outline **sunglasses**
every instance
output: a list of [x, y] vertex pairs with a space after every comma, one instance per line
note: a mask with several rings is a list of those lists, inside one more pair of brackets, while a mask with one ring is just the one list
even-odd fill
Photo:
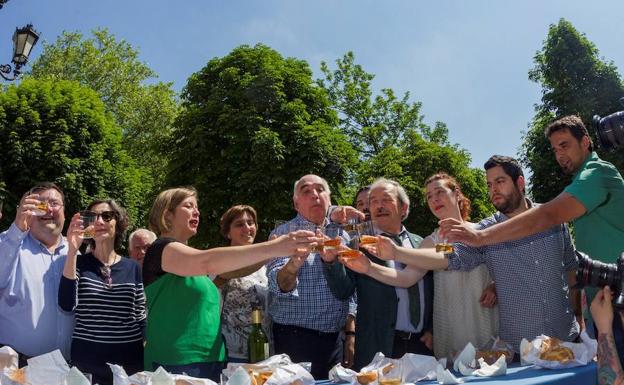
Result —
[[100, 216], [101, 217], [103, 221], [108, 223], [109, 222], [113, 219], [117, 217], [114, 211], [104, 211], [100, 213], [92, 212], [89, 211], [88, 214], [93, 216], [96, 218], [93, 220], [97, 220]]

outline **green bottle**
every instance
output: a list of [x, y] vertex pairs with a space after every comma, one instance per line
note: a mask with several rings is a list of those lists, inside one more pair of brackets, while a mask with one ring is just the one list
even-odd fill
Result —
[[249, 363], [255, 363], [267, 359], [269, 356], [269, 346], [268, 339], [262, 328], [262, 313], [260, 309], [254, 308], [252, 311], [252, 328], [248, 338], [248, 353]]

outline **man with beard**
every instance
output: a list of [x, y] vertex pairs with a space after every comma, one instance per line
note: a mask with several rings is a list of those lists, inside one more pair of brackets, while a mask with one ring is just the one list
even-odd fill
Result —
[[[496, 286], [500, 317], [500, 338], [512, 345], [517, 354], [522, 338], [532, 339], [542, 333], [566, 341], [574, 341], [579, 333], [579, 326], [574, 315], [580, 315], [580, 298], [576, 290], [571, 290], [569, 285], [574, 283], [577, 263], [568, 230], [565, 225], [558, 225], [536, 234], [515, 241], [480, 247], [471, 247], [456, 243], [453, 252], [446, 254], [430, 249], [409, 249], [396, 246], [386, 238], [380, 237], [377, 247], [371, 249], [382, 260], [393, 260], [407, 264], [410, 269], [439, 270], [443, 269], [468, 271], [483, 263], [487, 266]], [[500, 211], [473, 226], [477, 229], [485, 229], [517, 216], [535, 206], [525, 195], [525, 183], [522, 171], [517, 161], [510, 157], [494, 155], [485, 164], [490, 201]], [[372, 264], [373, 268], [379, 269], [378, 265]]]
[[[337, 298], [348, 298], [356, 292], [358, 296], [358, 313], [356, 322], [355, 369], [358, 370], [369, 363], [378, 351], [390, 357], [401, 358], [406, 352], [429, 355], [433, 355], [432, 346], [432, 323], [433, 283], [432, 274], [423, 271], [413, 285], [407, 289], [385, 284], [371, 277], [348, 270], [341, 264], [336, 262], [334, 252], [323, 255], [326, 278], [330, 288]], [[403, 187], [395, 181], [381, 178], [371, 184], [368, 197], [370, 213], [377, 233], [392, 237], [394, 241], [406, 248], [417, 248], [422, 240], [419, 236], [408, 232], [402, 224], [409, 214], [409, 199]], [[389, 261], [388, 266], [394, 270], [401, 270], [406, 266]], [[384, 262], [372, 257], [373, 261]]]
[[[23, 196], [18, 207], [15, 220], [8, 230], [0, 234], [0, 345], [8, 345], [19, 353], [20, 366], [24, 365], [27, 358], [60, 349], [65, 357], [69, 359], [69, 347], [73, 325], [73, 318], [71, 314], [62, 312], [57, 303], [59, 285], [68, 248], [66, 240], [61, 233], [64, 223], [64, 196], [62, 190], [53, 183], [45, 182], [34, 187]], [[44, 201], [48, 206], [45, 212], [36, 206]]]

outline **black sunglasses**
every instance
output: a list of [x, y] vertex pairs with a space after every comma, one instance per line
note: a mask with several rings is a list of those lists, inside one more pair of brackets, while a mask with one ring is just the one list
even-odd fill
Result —
[[89, 211], [88, 213], [94, 216], [96, 221], [99, 217], [101, 217], [103, 221], [108, 223], [109, 222], [113, 219], [117, 217], [114, 211], [104, 211], [100, 213]]

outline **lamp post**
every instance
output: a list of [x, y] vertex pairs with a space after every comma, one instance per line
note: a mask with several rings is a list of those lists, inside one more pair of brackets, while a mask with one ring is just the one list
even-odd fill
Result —
[[[27, 63], [29, 54], [39, 38], [39, 34], [33, 28], [32, 24], [29, 24], [24, 27], [17, 28], [13, 36], [13, 55], [12, 62], [14, 66], [12, 76], [11, 78], [5, 74], [10, 74], [12, 69], [11, 65], [7, 64], [0, 65], [0, 76], [6, 80], [12, 81], [18, 78], [21, 73], [20, 68]], [[1, 3], [4, 0], [0, 0]]]
[[[13, 53], [12, 62], [14, 67], [13, 70], [10, 64], [0, 64], [0, 76], [4, 79], [10, 81], [16, 80], [21, 73], [20, 68], [27, 63], [31, 51], [33, 47], [39, 39], [39, 35], [33, 28], [32, 24], [29, 24], [24, 27], [17, 28], [13, 36]], [[0, 10], [6, 3], [10, 0], [0, 0]], [[12, 72], [12, 76], [7, 76]]]

